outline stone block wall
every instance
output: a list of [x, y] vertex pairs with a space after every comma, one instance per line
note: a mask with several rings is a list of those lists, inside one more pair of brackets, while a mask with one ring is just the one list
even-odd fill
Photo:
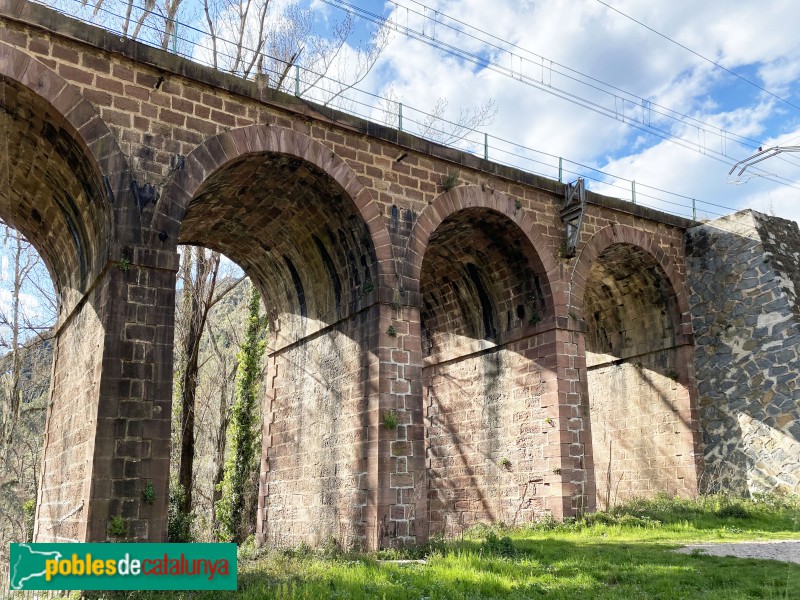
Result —
[[479, 522], [526, 523], [544, 514], [550, 484], [558, 477], [548, 459], [549, 444], [558, 436], [555, 420], [550, 418], [543, 398], [549, 386], [555, 388], [553, 376], [536, 363], [536, 339], [526, 339], [486, 353], [480, 353], [426, 368], [423, 373], [426, 396], [429, 519], [431, 534], [458, 535], [466, 528]]
[[800, 277], [800, 232], [796, 223], [747, 210], [700, 225], [687, 231], [687, 262], [696, 345], [696, 361], [701, 427], [705, 449], [704, 490], [730, 490], [737, 493], [760, 492], [800, 492], [800, 374], [798, 370], [800, 346], [800, 324], [796, 292]]
[[[630, 332], [649, 333], [665, 319], [661, 312], [643, 313], [635, 305], [604, 331], [615, 347], [598, 349], [599, 329], [587, 329], [595, 314], [581, 302], [594, 263], [609, 244], [626, 243], [650, 258], [641, 281], [673, 295], [672, 334], [655, 336], [679, 347], [687, 343], [683, 250], [684, 220], [590, 193], [575, 259], [559, 258], [565, 228], [558, 216], [565, 186], [293, 98], [70, 20], [46, 8], [17, 0], [0, 0], [0, 73], [22, 100], [14, 120], [17, 133], [44, 131], [37, 118], [25, 118], [27, 105], [52, 106], [49, 126], [64, 118], [90, 173], [73, 183], [66, 168], [43, 187], [76, 190], [89, 181], [105, 203], [85, 235], [99, 243], [90, 265], [114, 277], [101, 283], [104, 336], [95, 449], [91, 459], [90, 523], [85, 539], [106, 539], [106, 519], [120, 511], [130, 521], [135, 539], [159, 540], [163, 535], [165, 494], [152, 509], [141, 504], [139, 487], [151, 476], [166, 482], [176, 244], [197, 244], [224, 252], [251, 275], [265, 298], [273, 332], [262, 463], [259, 534], [282, 545], [334, 536], [347, 545], [385, 546], [412, 543], [454, 520], [522, 520], [547, 511], [558, 518], [595, 506], [587, 355], [623, 353], [624, 359], [672, 346], [647, 347], [647, 339], [626, 346]], [[503, 422], [449, 424], [458, 415], [470, 416], [479, 407]], [[32, 224], [30, 189], [10, 207]], [[682, 357], [674, 365], [690, 397], [693, 374]], [[44, 158], [26, 150], [22, 169], [40, 169]], [[74, 292], [75, 303], [91, 298], [92, 278]], [[655, 264], [669, 277], [669, 290], [651, 275]], [[461, 472], [446, 461], [457, 452], [467, 457]], [[70, 243], [63, 228], [50, 260]], [[382, 426], [384, 416], [394, 412], [398, 423], [394, 430]], [[506, 473], [490, 470], [503, 457], [511, 464]], [[45, 228], [62, 218], [50, 209]], [[465, 488], [471, 475], [481, 478], [474, 489]], [[456, 188], [444, 189], [450, 175], [456, 176]], [[428, 511], [428, 494], [440, 504]]]
[[632, 360], [592, 367], [588, 372], [589, 395], [598, 508], [608, 508], [633, 497], [651, 496], [659, 492], [686, 497], [696, 493], [697, 476], [691, 423], [689, 416], [689, 397], [678, 370], [688, 356], [679, 350], [671, 349], [645, 354]]
[[41, 479], [38, 490], [36, 526], [34, 536], [35, 541], [65, 542], [82, 540], [86, 534], [89, 490], [91, 486], [91, 465], [94, 452], [97, 407], [102, 364], [101, 360], [104, 340], [101, 317], [90, 303], [86, 303], [62, 329], [55, 342], [50, 401], [47, 418], [45, 451], [41, 473], [49, 475]]
[[[377, 436], [375, 424], [370, 422], [369, 408], [377, 396], [377, 361], [369, 361], [370, 324], [377, 319], [377, 307], [372, 307], [335, 326], [332, 331], [308, 337], [270, 356], [267, 377], [267, 407], [264, 427], [266, 456], [259, 534], [270, 546], [293, 547], [303, 542], [318, 546], [332, 536], [345, 547], [365, 547], [368, 540], [368, 501], [374, 509], [374, 499], [369, 496], [369, 442]], [[369, 528], [374, 532], [374, 521]]]

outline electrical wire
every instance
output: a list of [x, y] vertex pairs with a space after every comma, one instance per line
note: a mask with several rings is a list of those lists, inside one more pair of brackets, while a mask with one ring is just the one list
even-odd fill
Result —
[[[730, 166], [733, 162], [727, 154], [727, 141], [733, 141], [743, 146], [753, 149], [763, 146], [763, 142], [711, 125], [691, 116], [650, 101], [591, 76], [534, 53], [418, 2], [411, 0], [415, 4], [436, 14], [482, 33], [507, 45], [535, 56], [541, 60], [543, 70], [547, 62], [551, 71], [550, 84], [539, 81], [514, 70], [513, 66], [507, 67], [473, 52], [470, 52], [426, 34], [424, 30], [413, 29], [409, 24], [403, 25], [398, 22], [396, 12], [395, 21], [357, 6], [346, 0], [320, 0], [324, 3], [381, 26], [389, 27], [407, 36], [483, 68], [511, 78], [604, 116], [621, 121], [635, 128], [665, 140], [674, 142], [686, 149], [708, 156], [712, 154], [727, 160], [720, 161]], [[599, 103], [552, 85], [552, 72], [569, 80], [606, 95], [614, 100], [614, 110]], [[668, 130], [653, 126], [651, 118], [653, 113], [677, 124], [690, 127], [703, 132], [703, 142], [693, 142]], [[514, 55], [505, 48], [452, 26], [443, 21], [434, 22], [493, 48]], [[641, 123], [625, 115], [625, 102], [631, 103], [632, 109], [646, 111], [650, 117], [646, 123], [643, 115]], [[712, 150], [705, 142], [706, 135], [711, 135], [719, 139], [722, 151]], [[426, 20], [432, 20], [427, 14], [412, 9], [393, 1], [395, 7], [404, 9]], [[795, 183], [791, 180], [762, 171], [762, 175], [775, 182]], [[796, 166], [800, 164], [781, 156], [783, 161]], [[617, 101], [622, 101], [622, 115], [617, 108]], [[628, 97], [621, 97], [607, 90], [611, 89]], [[553, 69], [553, 65], [570, 72], [566, 73]], [[581, 77], [595, 83], [583, 81]]]
[[601, 0], [596, 1], [620, 15], [659, 36], [673, 44], [685, 50], [742, 81], [754, 87], [785, 104], [797, 110], [800, 110], [800, 106], [797, 105], [754, 82], [729, 69], [668, 36], [660, 32], [609, 4]]
[[[465, 128], [459, 124], [409, 106], [404, 105], [404, 109], [418, 113], [425, 122], [410, 118], [408, 112], [403, 121], [425, 127], [430, 133], [426, 139], [440, 143], [441, 135], [453, 137], [451, 146], [458, 148], [457, 142], [465, 142], [467, 147], [463, 146], [459, 149], [473, 153], [476, 147], [484, 147], [485, 142], [468, 139], [469, 134], [484, 134], [476, 130]], [[626, 191], [630, 190], [611, 182], [616, 181], [632, 182], [632, 181], [583, 164], [565, 159], [560, 159], [568, 165], [573, 165], [576, 169], [563, 169], [564, 173], [571, 174], [610, 187]], [[532, 154], [554, 159], [560, 158], [555, 155], [518, 144], [492, 135], [493, 142], [503, 143], [519, 150], [509, 151], [496, 146], [485, 146], [484, 150], [492, 149], [515, 157], [523, 162], [544, 165], [552, 169], [558, 168], [546, 162], [532, 158], [526, 154]], [[347, 112], [364, 119], [375, 121], [372, 111], [380, 110], [386, 114], [387, 110], [351, 97], [342, 97], [342, 104], [346, 101], [368, 109], [366, 113], [355, 109], [351, 106]], [[736, 209], [699, 200], [690, 197], [651, 186], [640, 182], [635, 183], [640, 188], [645, 188], [679, 198], [691, 200], [694, 207], [698, 205], [713, 206], [732, 211]], [[352, 86], [349, 90], [376, 100], [391, 103], [388, 99]], [[304, 70], [320, 81], [324, 80], [341, 86], [347, 84], [326, 75]], [[452, 136], [451, 132], [431, 126], [439, 121], [442, 125], [464, 130], [463, 135]], [[185, 37], [178, 37], [176, 30], [175, 38], [194, 46], [211, 51], [211, 47]], [[226, 45], [235, 43], [220, 38], [216, 49], [223, 57], [234, 58], [220, 50]], [[205, 31], [184, 23], [178, 23], [183, 28], [203, 36], [208, 35]], [[164, 31], [156, 28], [145, 20], [142, 25], [142, 29], [163, 35]], [[119, 19], [125, 17], [108, 9], [105, 4], [98, 10]], [[677, 206], [684, 206], [659, 197], [648, 196], [661, 202]], [[493, 161], [519, 169], [519, 164], [499, 161], [493, 157]], [[134, 5], [137, 9], [154, 14], [159, 18], [164, 18], [147, 9]], [[263, 53], [265, 57], [278, 62], [286, 62]], [[553, 177], [548, 173], [529, 171], [547, 177]], [[196, 60], [192, 55], [181, 53], [186, 58]], [[103, 27], [116, 33], [122, 33], [105, 25]], [[590, 175], [589, 172], [602, 175], [605, 179]], [[156, 47], [161, 48], [161, 43], [150, 43]], [[268, 72], [280, 75], [280, 71], [274, 70]], [[324, 93], [332, 93], [328, 90], [319, 89]], [[80, 4], [81, 0], [72, 0]], [[255, 52], [246, 47], [246, 51]]]

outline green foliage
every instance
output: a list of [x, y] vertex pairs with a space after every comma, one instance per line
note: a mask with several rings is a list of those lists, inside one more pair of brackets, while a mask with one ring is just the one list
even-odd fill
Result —
[[371, 292], [376, 288], [374, 284], [371, 280], [367, 280], [362, 286], [361, 295], [363, 296]]
[[800, 524], [800, 498], [795, 496], [758, 495], [750, 499], [719, 495], [710, 495], [692, 499], [675, 498], [662, 494], [648, 500], [640, 499], [631, 501], [613, 510], [614, 515], [628, 514], [640, 517], [647, 517], [668, 524], [688, 524], [699, 529], [712, 528], [733, 519], [737, 519], [736, 527], [761, 528], [778, 526], [797, 528]]
[[447, 176], [442, 185], [445, 191], [449, 191], [457, 186], [458, 178], [458, 173], [452, 173]]
[[518, 210], [522, 208], [522, 202], [518, 199], [516, 199], [515, 202], [515, 206], [516, 210]]
[[112, 262], [113, 266], [124, 272], [128, 272], [131, 266], [131, 262], [129, 258], [124, 256], [118, 261]]
[[506, 558], [512, 558], [516, 556], [517, 552], [513, 542], [509, 536], [498, 537], [494, 531], [490, 531], [486, 536], [485, 540], [480, 548], [481, 554], [498, 556]]
[[390, 337], [395, 337], [397, 336], [397, 332], [395, 328], [395, 327], [390, 325], [386, 332]]
[[[769, 568], [764, 561], [675, 553], [674, 547], [691, 542], [797, 537], [798, 524], [787, 517], [799, 515], [797, 498], [776, 498], [740, 500], [751, 516], [732, 527], [714, 514], [721, 496], [691, 500], [663, 497], [629, 503], [592, 525], [574, 521], [561, 524], [550, 518], [520, 529], [481, 525], [472, 528], [460, 539], [446, 542], [438, 538], [417, 547], [388, 549], [372, 554], [342, 554], [331, 541], [315, 552], [305, 545], [291, 550], [251, 550], [248, 542], [240, 553], [238, 591], [229, 595], [243, 600], [329, 598], [363, 600], [409, 600], [422, 598], [453, 600], [551, 598], [555, 600], [582, 598], [629, 600], [636, 598], [669, 598], [715, 600], [758, 598], [799, 598], [800, 565], [775, 562]], [[189, 598], [193, 600], [215, 600], [227, 594], [213, 591], [180, 595], [175, 592], [125, 592], [125, 600]], [[652, 526], [642, 517], [630, 518], [630, 511], [656, 511], [665, 517], [663, 526]], [[697, 526], [685, 520], [687, 514], [701, 518]], [[425, 559], [425, 563], [391, 562], [399, 559], [414, 560]]]
[[322, 558], [333, 559], [340, 557], [343, 553], [340, 545], [337, 539], [333, 536], [328, 536], [316, 550], [316, 554]]
[[386, 412], [383, 416], [383, 425], [387, 430], [391, 430], [396, 428], [398, 424], [397, 413], [393, 410]]
[[499, 463], [502, 467], [506, 469], [510, 469], [512, 465], [511, 460], [506, 457], [502, 457], [499, 462]]
[[247, 485], [256, 466], [258, 446], [258, 426], [257, 393], [261, 359], [265, 350], [265, 323], [260, 313], [261, 300], [257, 289], [253, 285], [248, 311], [248, 324], [244, 341], [238, 356], [236, 400], [232, 408], [228, 432], [228, 454], [226, 460], [223, 479], [220, 485], [222, 497], [216, 504], [216, 512], [220, 525], [220, 538], [242, 544], [246, 536], [247, 527], [245, 510]]
[[194, 541], [191, 531], [194, 518], [194, 513], [185, 514], [181, 509], [185, 498], [185, 492], [183, 488], [177, 481], [172, 481], [170, 487], [170, 491], [168, 503], [168, 541], [176, 543], [186, 543]]
[[144, 502], [151, 505], [154, 504], [156, 496], [152, 480], [149, 479], [142, 492], [142, 498]]
[[33, 542], [33, 535], [35, 519], [36, 501], [33, 497], [23, 504], [23, 516], [27, 542]]
[[109, 520], [108, 525], [108, 532], [111, 536], [118, 537], [123, 537], [127, 535], [128, 531], [128, 526], [125, 520], [119, 515], [115, 515]]

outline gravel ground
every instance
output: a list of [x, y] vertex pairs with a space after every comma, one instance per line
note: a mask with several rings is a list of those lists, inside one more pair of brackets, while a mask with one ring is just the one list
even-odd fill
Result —
[[787, 562], [800, 563], [800, 540], [787, 540], [783, 541], [755, 542], [720, 543], [688, 545], [675, 551], [688, 554], [698, 551], [708, 555], [723, 556], [729, 556], [745, 558], [767, 559]]

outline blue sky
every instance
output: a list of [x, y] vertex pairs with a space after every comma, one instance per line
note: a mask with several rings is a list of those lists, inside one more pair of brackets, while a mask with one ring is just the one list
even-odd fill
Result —
[[[490, 157], [557, 177], [557, 160], [532, 150], [566, 159], [564, 179], [582, 174], [602, 180], [589, 182], [592, 189], [630, 199], [631, 180], [636, 180], [638, 202], [680, 212], [690, 211], [691, 201], [655, 190], [665, 190], [697, 199], [698, 218], [726, 212], [703, 201], [737, 209], [747, 207], [797, 220], [800, 215], [800, 154], [771, 159], [745, 174], [779, 176], [779, 182], [759, 175], [733, 184], [727, 174], [733, 162], [755, 154], [757, 147], [800, 142], [800, 109], [763, 92], [758, 86], [799, 107], [797, 75], [800, 70], [800, 44], [795, 29], [800, 20], [800, 2], [743, 3], [723, 1], [651, 3], [611, 0], [610, 5], [757, 85], [751, 85], [594, 0], [544, 0], [526, 2], [469, 0], [425, 0], [430, 10], [409, 0], [386, 3], [352, 1], [358, 5], [431, 35], [434, 14], [437, 20], [436, 39], [504, 65], [515, 64], [519, 72], [540, 80], [538, 88], [458, 58], [396, 32], [371, 76], [361, 87], [380, 96], [391, 89], [408, 113], [412, 107], [430, 111], [439, 97], [448, 99], [448, 117], [456, 119], [460, 109], [493, 100], [497, 109], [493, 122], [481, 129], [489, 134]], [[603, 115], [547, 93], [554, 87], [595, 105]], [[317, 0], [313, 6], [330, 19], [342, 14], [339, 9]], [[641, 100], [660, 105], [672, 120], [642, 109]], [[592, 83], [599, 90], [558, 75], [557, 70]], [[461, 33], [442, 26], [450, 16], [468, 25], [452, 23]], [[513, 149], [499, 139], [523, 145], [511, 154], [501, 152]], [[616, 177], [596, 173], [574, 163], [599, 169]], [[653, 134], [658, 129], [670, 140]]]
[[[636, 181], [637, 202], [691, 217], [693, 198], [699, 219], [747, 207], [793, 220], [800, 220], [800, 152], [763, 161], [760, 171], [750, 170], [737, 182], [728, 173], [733, 162], [751, 156], [757, 148], [800, 143], [800, 7], [796, 0], [773, 0], [761, 3], [724, 0], [652, 2], [604, 0], [607, 4], [740, 76], [740, 79], [594, 0], [427, 0], [422, 4], [406, 0], [387, 3], [364, 0], [346, 1], [400, 24], [370, 75], [338, 105], [377, 121], [397, 125], [398, 102], [404, 104], [404, 129], [417, 132], [425, 118], [418, 110], [431, 112], [443, 98], [448, 104], [443, 116], [456, 121], [463, 112], [492, 101], [496, 109], [493, 119], [460, 143], [482, 156], [485, 133], [491, 159], [557, 178], [559, 157], [563, 159], [564, 181], [587, 175], [590, 189], [630, 200], [632, 179]], [[273, 0], [273, 14], [296, 2], [314, 8], [318, 35], [325, 36], [332, 22], [343, 17], [339, 0]], [[512, 70], [514, 77], [449, 54], [433, 46], [445, 43]], [[332, 73], [345, 79], [356, 55], [346, 47]], [[186, 19], [199, 27], [204, 26], [197, 0], [188, 0]], [[368, 37], [375, 24], [358, 18], [353, 44]], [[591, 110], [553, 95], [554, 87], [597, 109]], [[402, 25], [426, 34], [433, 45], [403, 35]], [[80, 9], [80, 0], [55, 0], [62, 9], [73, 14]], [[33, 314], [42, 311], [30, 293], [24, 303]], [[202, 52], [185, 44], [182, 50], [197, 57]], [[122, 0], [104, 0], [106, 7], [122, 6]], [[521, 74], [530, 78], [527, 84], [519, 80]], [[653, 134], [658, 128], [668, 140]], [[676, 118], [658, 117], [660, 111]], [[389, 94], [393, 102], [379, 100]]]
[[[403, 103], [404, 129], [415, 133], [424, 130], [425, 114], [446, 100], [445, 117], [458, 122], [461, 112], [492, 102], [496, 110], [493, 119], [461, 142], [464, 149], [484, 154], [484, 134], [488, 134], [489, 158], [557, 178], [559, 158], [563, 158], [564, 180], [585, 176], [591, 189], [630, 200], [635, 179], [638, 202], [690, 216], [693, 198], [698, 219], [748, 207], [796, 220], [800, 217], [800, 154], [787, 154], [765, 161], [738, 180], [727, 175], [733, 163], [753, 155], [759, 147], [800, 143], [800, 43], [795, 29], [800, 20], [800, 4], [794, 0], [773, 0], [762, 3], [724, 0], [652, 2], [625, 0], [399, 0], [384, 3], [372, 0], [270, 0], [273, 17], [292, 4], [314, 9], [318, 35], [326, 36], [331, 23], [344, 17], [344, 2], [398, 24], [371, 75], [333, 104], [362, 116], [397, 126], [398, 103]], [[335, 78], [346, 80], [357, 56], [347, 47], [329, 73]], [[184, 19], [204, 28], [199, 0], [187, 0]], [[436, 47], [444, 43], [494, 64], [482, 66]], [[353, 45], [373, 31], [376, 25], [358, 15]], [[200, 46], [182, 50], [200, 60], [204, 55]], [[74, 10], [79, 0], [57, 0]], [[323, 93], [310, 91], [309, 99], [324, 100]], [[403, 35], [406, 27], [426, 41]], [[670, 42], [647, 27], [685, 46]], [[375, 97], [389, 95], [392, 103]]]

